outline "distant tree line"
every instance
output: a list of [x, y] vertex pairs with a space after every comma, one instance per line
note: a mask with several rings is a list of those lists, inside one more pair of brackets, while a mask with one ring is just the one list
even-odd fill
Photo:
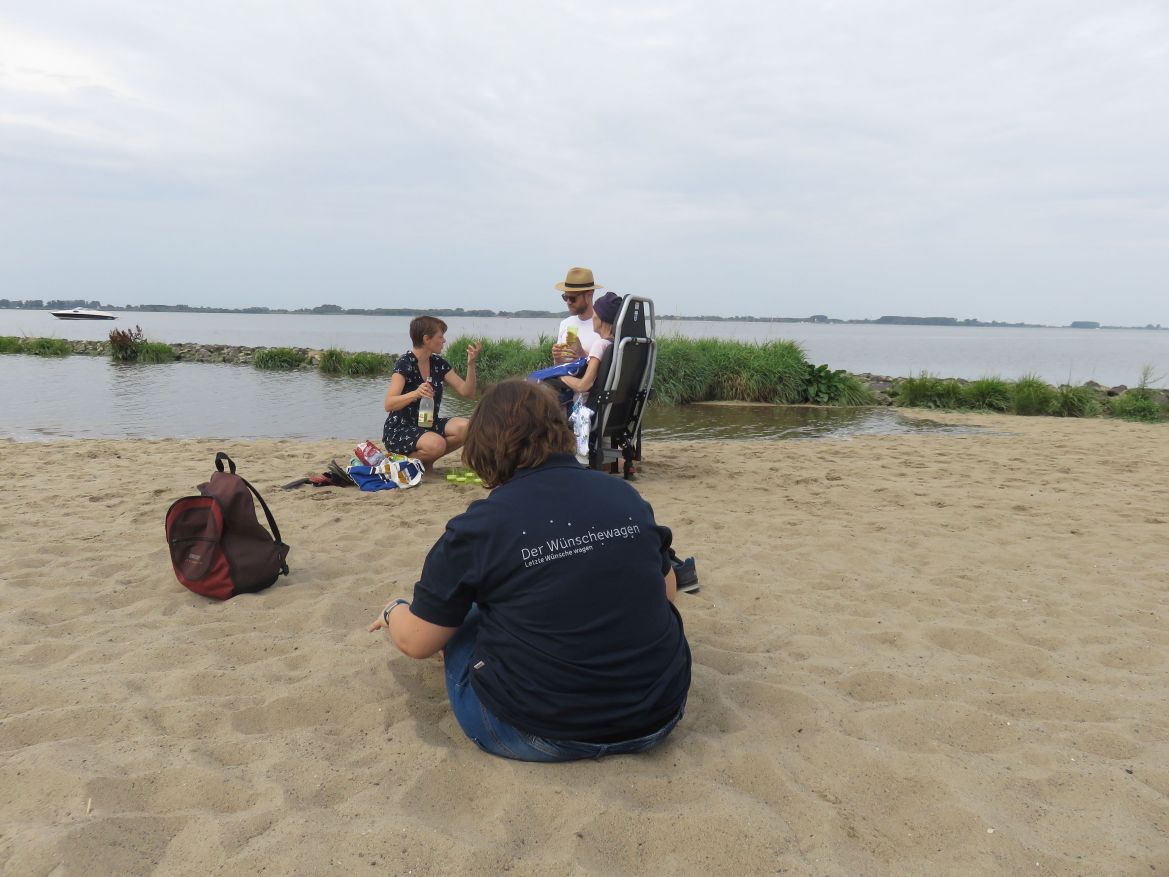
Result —
[[[533, 310], [497, 311], [489, 309], [439, 308], [344, 308], [335, 304], [324, 304], [311, 308], [288, 309], [259, 306], [236, 308], [157, 304], [115, 306], [87, 300], [11, 300], [0, 297], [0, 309], [61, 310], [76, 308], [133, 312], [175, 312], [208, 313], [347, 315], [412, 317], [426, 314], [441, 317], [463, 318], [468, 317], [491, 317], [549, 319], [563, 317], [562, 311]], [[817, 314], [806, 317], [762, 317], [750, 315], [721, 316], [717, 315], [661, 315], [656, 318], [662, 320], [725, 322], [867, 324], [983, 327], [1053, 328], [1045, 325], [1019, 322], [984, 321], [973, 318], [959, 320], [951, 317], [882, 316], [876, 319], [839, 319]], [[1152, 330], [1164, 330], [1161, 324], [1147, 324], [1142, 327], [1109, 326], [1093, 321], [1075, 321], [1069, 325], [1073, 328], [1140, 328]]]
[[0, 309], [43, 309], [58, 310], [78, 308], [98, 309], [104, 307], [99, 301], [74, 300], [50, 300], [46, 302], [39, 299], [25, 300], [12, 300], [0, 298]]

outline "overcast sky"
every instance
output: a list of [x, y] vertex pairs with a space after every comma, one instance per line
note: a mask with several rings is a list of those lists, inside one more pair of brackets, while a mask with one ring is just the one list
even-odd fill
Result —
[[1169, 323], [1169, 4], [1162, 0], [883, 0], [844, 2], [547, 2], [174, 2], [0, 2], [0, 298], [95, 298], [111, 304], [557, 308], [556, 283], [571, 265], [589, 265], [607, 288], [654, 297], [660, 312], [861, 318], [903, 314], [1058, 323], [1085, 318], [1120, 324]]

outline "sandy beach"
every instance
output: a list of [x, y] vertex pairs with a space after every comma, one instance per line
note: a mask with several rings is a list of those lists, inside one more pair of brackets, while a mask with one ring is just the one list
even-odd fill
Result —
[[[651, 444], [638, 485], [685, 554], [696, 554], [703, 590], [677, 598], [696, 661], [688, 712], [668, 744], [649, 755], [553, 766], [509, 762], [482, 754], [463, 736], [446, 706], [439, 659], [410, 661], [364, 628], [389, 597], [410, 594], [421, 561], [446, 522], [483, 489], [430, 480], [417, 489], [367, 494], [333, 487], [281, 491], [280, 485], [347, 457], [353, 442], [117, 441], [0, 444], [5, 480], [0, 525], [0, 871], [6, 875], [271, 874], [521, 875], [716, 874], [870, 875], [1165, 874], [1169, 866], [1169, 439], [1165, 427], [1116, 421], [947, 415], [935, 418], [984, 428], [974, 436], [917, 435], [789, 442]], [[291, 575], [266, 592], [216, 604], [184, 590], [172, 574], [162, 532], [166, 507], [209, 477], [217, 450], [228, 451], [267, 499], [290, 546]]]

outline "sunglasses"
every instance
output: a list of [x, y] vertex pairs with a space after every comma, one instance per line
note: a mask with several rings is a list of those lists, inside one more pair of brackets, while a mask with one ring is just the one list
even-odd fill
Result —
[[562, 294], [561, 298], [565, 302], [570, 304], [575, 302], [577, 298], [578, 298], [586, 294], [584, 293], [579, 293], [575, 294]]

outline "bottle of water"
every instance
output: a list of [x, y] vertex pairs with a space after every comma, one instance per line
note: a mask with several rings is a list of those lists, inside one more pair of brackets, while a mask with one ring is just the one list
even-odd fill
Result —
[[418, 426], [425, 429], [429, 429], [433, 427], [434, 421], [434, 401], [432, 397], [422, 396], [419, 401], [418, 418]]

